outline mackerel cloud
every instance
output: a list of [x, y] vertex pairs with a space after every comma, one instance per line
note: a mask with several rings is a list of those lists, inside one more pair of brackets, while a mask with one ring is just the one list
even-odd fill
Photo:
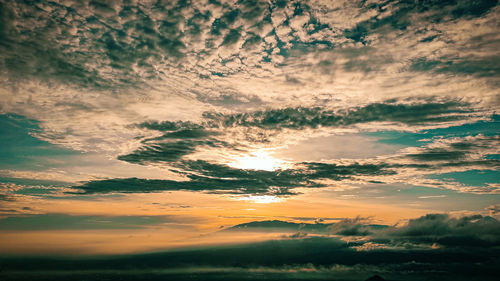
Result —
[[[387, 157], [294, 162], [286, 172], [244, 171], [226, 166], [229, 158], [261, 148], [285, 147], [311, 137], [333, 134], [358, 133], [391, 130], [410, 132], [457, 126], [490, 120], [498, 107], [499, 66], [498, 0], [465, 1], [333, 1], [176, 1], [139, 2], [135, 1], [82, 1], [0, 2], [0, 83], [1, 113], [15, 113], [41, 122], [36, 137], [77, 151], [102, 154], [115, 160], [142, 166], [164, 167], [186, 179], [161, 182], [144, 178], [109, 179], [104, 182], [108, 188], [95, 188], [101, 181], [92, 181], [80, 186], [85, 192], [124, 192], [180, 189], [211, 190], [219, 189], [228, 192], [291, 194], [296, 186], [320, 187], [325, 179], [336, 181], [379, 182], [408, 181], [409, 175], [416, 175], [415, 184], [452, 187], [437, 181], [425, 181], [417, 179], [430, 173], [498, 168], [498, 161], [486, 156], [497, 153], [498, 137], [490, 135], [459, 136], [446, 140], [436, 138], [419, 147], [407, 148]], [[496, 192], [497, 186], [491, 185], [483, 188], [463, 187], [461, 191]]]

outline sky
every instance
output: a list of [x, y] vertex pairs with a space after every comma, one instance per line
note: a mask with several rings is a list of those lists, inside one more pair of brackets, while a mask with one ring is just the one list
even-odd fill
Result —
[[494, 280], [500, 264], [500, 8], [498, 0], [353, 0], [239, 1], [199, 0], [0, 1], [0, 267], [3, 280], [54, 280], [71, 276], [87, 280], [151, 280], [167, 278], [178, 280], [364, 280], [376, 274], [388, 280]]

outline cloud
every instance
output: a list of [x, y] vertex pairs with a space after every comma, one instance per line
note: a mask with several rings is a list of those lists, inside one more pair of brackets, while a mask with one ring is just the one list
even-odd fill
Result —
[[[431, 175], [472, 170], [494, 170], [499, 165], [498, 160], [485, 158], [496, 151], [498, 137], [481, 135], [449, 138], [439, 138], [420, 147], [410, 147], [400, 150], [397, 154], [357, 160], [349, 159], [337, 159], [320, 162], [299, 162], [285, 168], [279, 168], [273, 171], [234, 168], [225, 163], [218, 163], [211, 161], [181, 159], [188, 154], [194, 152], [196, 145], [212, 145], [214, 141], [201, 136], [201, 140], [192, 140], [190, 135], [182, 133], [180, 138], [175, 141], [149, 147], [118, 158], [133, 163], [147, 165], [167, 163], [176, 172], [186, 177], [186, 181], [131, 178], [120, 178], [90, 181], [80, 186], [75, 187], [89, 193], [132, 192], [155, 192], [169, 190], [184, 190], [218, 192], [234, 194], [266, 194], [283, 196], [295, 194], [294, 189], [300, 187], [310, 188], [327, 187], [333, 182], [360, 183], [376, 182], [393, 183], [407, 182], [412, 184], [451, 189], [463, 192], [488, 193], [498, 192], [496, 185], [480, 186], [472, 186], [436, 179], [428, 179]], [[167, 136], [173, 133], [169, 123], [145, 123], [152, 128], [161, 129]]]
[[[419, 244], [425, 244], [429, 245], [436, 244], [443, 247], [456, 247], [460, 248], [473, 247], [496, 247], [500, 245], [500, 239], [498, 239], [500, 231], [500, 222], [493, 218], [488, 216], [475, 215], [458, 218], [451, 217], [445, 214], [430, 214], [416, 219], [411, 219], [405, 227], [390, 229], [380, 235], [390, 240], [389, 244], [398, 244], [402, 243]], [[374, 241], [382, 240], [385, 238], [380, 238], [375, 235]]]
[[[364, 159], [327, 159], [322, 162], [297, 162], [276, 171], [245, 170], [227, 166], [229, 162], [215, 161], [198, 156], [200, 148], [212, 152], [232, 153], [251, 150], [245, 143], [239, 143], [239, 137], [249, 139], [249, 133], [275, 132], [260, 140], [253, 140], [249, 143], [273, 141], [273, 134], [280, 134], [289, 130], [302, 130], [306, 127], [321, 127], [350, 125], [377, 120], [400, 120], [412, 124], [411, 114], [418, 112], [423, 115], [432, 115], [449, 114], [450, 110], [460, 112], [459, 104], [435, 104], [428, 105], [388, 105], [378, 104], [335, 113], [331, 112], [324, 112], [319, 109], [298, 108], [255, 112], [244, 115], [220, 115], [217, 119], [212, 116], [199, 123], [188, 121], [150, 121], [137, 124], [138, 129], [152, 132], [153, 137], [144, 137], [141, 141], [142, 147], [131, 153], [117, 157], [123, 161], [146, 166], [155, 165], [164, 165], [172, 170], [170, 174], [177, 175], [177, 179], [165, 177], [161, 179], [141, 178], [119, 178], [104, 180], [92, 180], [78, 187], [89, 193], [130, 192], [153, 192], [167, 190], [187, 190], [244, 194], [258, 194], [291, 195], [296, 193], [292, 190], [299, 187], [315, 188], [328, 186], [333, 182], [341, 181], [353, 183], [379, 182], [394, 183], [405, 181], [418, 185], [445, 187], [467, 192], [496, 192], [497, 188], [494, 184], [487, 187], [474, 187], [438, 180], [427, 180], [423, 178], [431, 174], [435, 174], [474, 169], [492, 169], [498, 166], [498, 160], [485, 158], [488, 155], [496, 153], [498, 137], [481, 135], [450, 138], [435, 138], [432, 142], [420, 147], [409, 147], [396, 154]], [[25, 172], [5, 171], [13, 177], [43, 176], [44, 172]], [[49, 172], [51, 179], [56, 180], [64, 174]], [[388, 114], [384, 115], [380, 109], [387, 109]], [[236, 135], [232, 134], [231, 129], [236, 129]], [[3, 128], [8, 129], [10, 125]]]
[[13, 195], [5, 194], [0, 194], [0, 201], [15, 201], [15, 197], [11, 196]]
[[[499, 166], [497, 122], [486, 122], [500, 106], [498, 95], [499, 71], [498, 0], [414, 1], [211, 1], [53, 1], [0, 1], [0, 151], [1, 173], [6, 177], [0, 201], [16, 207], [1, 208], [5, 216], [17, 212], [26, 192], [48, 192], [31, 187], [47, 179], [75, 189], [55, 188], [53, 196], [75, 196], [83, 194], [140, 193], [182, 190], [237, 195], [294, 196], [301, 190], [385, 183], [444, 188], [460, 192], [499, 193], [500, 185], [494, 179], [477, 183], [461, 181], [457, 173], [488, 171], [495, 176]], [[498, 221], [483, 216], [455, 217], [432, 213], [397, 227], [380, 227], [358, 219], [348, 219], [332, 224], [298, 224], [287, 222], [254, 222], [238, 227], [290, 229], [292, 238], [234, 247], [219, 247], [95, 261], [21, 262], [7, 265], [25, 272], [25, 267], [43, 270], [69, 266], [69, 270], [121, 268], [148, 269], [177, 269], [195, 265], [247, 273], [264, 272], [314, 272], [328, 278], [346, 271], [360, 281], [375, 273], [389, 273], [389, 279], [489, 280], [498, 275]], [[355, 145], [349, 136], [370, 133], [390, 134], [395, 131], [416, 133], [414, 143], [391, 147], [389, 154], [368, 154], [356, 159], [336, 155], [314, 159], [274, 159], [285, 164], [272, 171], [238, 168], [232, 162], [258, 153], [278, 158], [274, 152], [317, 137], [344, 135], [344, 145]], [[70, 229], [129, 229], [161, 224], [169, 217], [112, 217], [105, 223], [97, 216], [44, 215], [2, 218], [2, 227], [14, 229], [53, 230], [64, 224]], [[482, 119], [484, 127], [469, 130]], [[496, 215], [497, 205], [486, 210]], [[453, 200], [453, 192], [447, 191], [447, 200]], [[20, 180], [37, 179], [24, 185]], [[323, 146], [335, 145], [325, 140]]]
[[[395, 156], [343, 162], [339, 159], [323, 159], [326, 163], [302, 163], [296, 160], [292, 169], [272, 180], [272, 175], [256, 174], [256, 180], [238, 172], [233, 180], [220, 172], [236, 173], [219, 168], [259, 149], [278, 149], [312, 137], [338, 133], [389, 130], [416, 131], [453, 126], [483, 120], [491, 116], [498, 103], [495, 61], [498, 57], [497, 1], [460, 1], [446, 2], [432, 1], [416, 2], [394, 1], [390, 2], [342, 1], [329, 2], [279, 1], [177, 1], [138, 3], [126, 1], [96, 2], [41, 1], [32, 5], [24, 2], [1, 2], [0, 91], [2, 113], [15, 113], [37, 121], [38, 129], [32, 135], [49, 143], [82, 152], [91, 152], [145, 167], [160, 167], [194, 183], [208, 186], [194, 190], [240, 190], [251, 193], [265, 193], [274, 186], [285, 189], [284, 195], [300, 185], [307, 187], [325, 186], [321, 180], [370, 182], [407, 182], [410, 175], [415, 176], [414, 183], [425, 184], [422, 179], [432, 171], [441, 172], [494, 168], [499, 165], [495, 159], [486, 159], [472, 148], [440, 146], [409, 149]], [[162, 190], [152, 179], [141, 174], [132, 174], [146, 190]], [[177, 180], [167, 181], [168, 189], [190, 189]], [[87, 179], [118, 177], [104, 172], [98, 176], [83, 176]], [[122, 189], [139, 191], [124, 180]], [[206, 164], [193, 166], [197, 160], [219, 166], [206, 168]], [[427, 181], [434, 186], [444, 183]], [[496, 191], [494, 184], [487, 191]]]
[[[439, 139], [426, 146], [419, 148], [411, 148], [406, 151], [410, 152], [405, 156], [421, 162], [427, 162], [442, 161], [450, 163], [449, 165], [458, 162], [457, 164], [460, 165], [468, 162], [463, 160], [481, 159], [488, 154], [493, 153], [500, 140], [499, 136], [485, 136], [479, 135], [475, 137]], [[495, 163], [485, 159], [484, 158], [485, 163]]]
[[[473, 114], [465, 103], [453, 102], [435, 102], [402, 104], [393, 102], [371, 104], [361, 107], [356, 107], [337, 111], [333, 111], [318, 107], [311, 108], [299, 107], [295, 108], [273, 109], [237, 114], [223, 114], [211, 112], [205, 112], [203, 122], [198, 124], [191, 122], [149, 121], [138, 124], [139, 128], [162, 132], [161, 136], [142, 140], [143, 146], [131, 154], [120, 156], [118, 159], [133, 163], [160, 162], [174, 162], [189, 154], [196, 152], [197, 148], [202, 146], [213, 150], [222, 149], [245, 149], [245, 143], [269, 142], [273, 140], [265, 135], [275, 135], [284, 130], [298, 130], [328, 128], [351, 128], [361, 124], [374, 123], [390, 123], [407, 125], [409, 129], [413, 127], [432, 126], [463, 120]], [[226, 142], [227, 139], [238, 139], [233, 144]], [[236, 132], [236, 134], [228, 138], [227, 133]], [[256, 138], [250, 139], [250, 134], [255, 134]]]
[[[493, 174], [498, 169], [499, 161], [496, 159], [489, 159], [488, 155], [495, 154], [498, 141], [498, 136], [485, 136], [480, 134], [475, 136], [457, 137], [437, 137], [425, 145], [418, 147], [409, 147], [402, 149], [394, 155], [384, 156], [380, 156], [375, 159], [368, 160], [367, 163], [383, 164], [388, 165], [389, 169], [395, 173], [392, 175], [387, 175], [376, 180], [388, 183], [397, 183], [406, 182], [415, 185], [445, 188], [462, 192], [485, 193], [497, 193], [498, 190], [495, 185], [478, 185], [473, 183], [463, 184], [458, 181], [437, 180], [441, 174], [456, 173], [461, 173], [474, 170], [481, 171], [491, 171]], [[449, 178], [453, 178], [453, 174], [449, 174]]]
[[492, 205], [488, 207], [487, 208], [487, 209], [490, 213], [492, 215], [496, 215], [500, 213], [500, 204], [496, 204], [498, 205]]
[[[273, 118], [254, 125], [285, 128], [314, 128], [326, 122], [327, 126], [355, 124], [357, 118], [371, 118], [373, 122], [399, 122], [409, 125], [433, 124], [464, 120], [469, 107], [456, 105], [457, 98], [476, 103], [472, 107], [491, 110], [497, 86], [492, 62], [496, 60], [497, 38], [495, 19], [496, 1], [480, 1], [424, 2], [372, 2], [342, 1], [335, 3], [310, 2], [224, 1], [175, 1], [147, 3], [87, 1], [81, 2], [55, 1], [40, 1], [35, 4], [2, 2], [0, 32], [1, 39], [0, 51], [2, 112], [17, 113], [40, 121], [41, 132], [37, 137], [80, 151], [96, 151], [116, 156], [139, 146], [136, 137], [144, 132], [128, 125], [149, 120], [166, 120], [170, 122], [203, 121], [202, 113], [208, 111], [228, 118], [253, 112], [279, 116], [290, 124], [273, 124]], [[441, 105], [383, 104], [388, 99], [425, 98], [438, 96], [442, 105], [448, 107], [448, 116], [427, 112]], [[319, 107], [308, 115], [312, 120], [293, 120], [295, 111]], [[404, 113], [405, 110], [424, 115], [423, 119]], [[326, 119], [316, 125], [314, 117]], [[366, 100], [366, 89], [370, 89], [370, 98]]]
[[195, 152], [196, 148], [200, 146], [205, 146], [213, 148], [228, 146], [226, 142], [217, 139], [211, 136], [219, 134], [218, 132], [204, 129], [202, 125], [197, 124], [190, 122], [185, 122], [179, 121], [175, 122], [167, 121], [162, 122], [151, 121], [140, 123], [137, 127], [162, 132], [161, 136], [150, 138], [146, 138], [141, 141], [142, 145], [139, 149], [130, 154], [119, 156], [118, 159], [128, 162], [142, 164], [160, 162], [174, 162], [181, 159], [185, 155]]
[[[190, 279], [205, 280], [209, 277], [219, 280], [231, 279], [242, 274], [259, 279], [267, 276], [277, 279], [300, 276], [307, 279], [331, 280], [332, 276], [341, 277], [346, 280], [363, 280], [376, 273], [382, 275], [389, 280], [435, 279], [437, 273], [442, 280], [470, 280], [478, 277], [482, 280], [494, 280], [498, 271], [498, 238], [499, 222], [489, 217], [475, 216], [455, 218], [442, 214], [430, 214], [409, 221], [407, 226], [372, 229], [374, 234], [361, 240], [346, 241], [337, 237], [302, 237], [278, 239], [254, 243], [171, 250], [163, 252], [79, 259], [35, 257], [8, 257], [2, 259], [3, 274], [8, 276], [18, 270], [22, 270], [24, 275], [39, 274], [65, 276], [60, 270], [64, 267], [64, 272], [88, 277], [90, 273], [103, 272], [98, 276], [114, 276], [119, 273], [120, 278], [146, 276], [144, 271], [155, 272], [154, 278], [178, 277], [182, 281], [188, 273]], [[289, 224], [276, 222], [266, 223], [271, 226]], [[226, 235], [231, 232], [220, 231]]]
[[[449, 248], [481, 248], [498, 247], [500, 243], [499, 235], [500, 231], [500, 222], [493, 217], [476, 214], [467, 216], [453, 217], [447, 214], [428, 214], [419, 218], [411, 219], [404, 225], [394, 226], [375, 224], [371, 223], [370, 219], [364, 218], [345, 219], [332, 223], [299, 223], [275, 220], [271, 221], [256, 221], [237, 225], [222, 231], [247, 231], [270, 232], [278, 231], [293, 233], [299, 231], [305, 234], [319, 234], [325, 236], [337, 235], [352, 243], [351, 247], [358, 249], [370, 250], [383, 248], [388, 249], [413, 249], [418, 249], [423, 247], [434, 248], [442, 247]], [[348, 237], [365, 237], [360, 240], [346, 238]]]
[[470, 113], [469, 109], [466, 109], [463, 104], [456, 102], [409, 104], [398, 104], [389, 102], [383, 103], [375, 103], [360, 107], [351, 108], [338, 112], [320, 108], [290, 108], [261, 111], [226, 116], [222, 115], [213, 115], [209, 113], [205, 113], [205, 118], [214, 120], [215, 126], [219, 125], [224, 127], [239, 126], [251, 126], [274, 129], [289, 128], [295, 129], [314, 128], [319, 126], [330, 127], [339, 127], [371, 122], [394, 122], [411, 125], [430, 124], [458, 120], [465, 117], [462, 114]]
[[358, 217], [353, 219], [345, 219], [339, 222], [331, 224], [329, 228], [330, 233], [339, 235], [344, 236], [366, 236], [371, 234], [375, 231], [388, 227], [384, 225], [370, 224], [368, 219]]
[[[399, 120], [409, 123], [418, 122], [413, 119], [416, 113], [438, 116], [443, 113], [448, 121], [451, 106], [453, 111], [461, 111], [454, 107], [458, 105], [426, 104], [417, 106], [381, 105], [369, 106], [335, 114], [322, 112], [318, 109], [295, 108], [276, 111], [264, 111], [239, 115], [219, 116], [208, 116], [204, 123], [160, 122], [152, 121], [139, 124], [139, 127], [161, 132], [161, 136], [143, 141], [144, 146], [131, 154], [120, 156], [119, 160], [146, 165], [157, 164], [164, 164], [187, 176], [190, 180], [185, 182], [165, 181], [165, 187], [160, 187], [151, 181], [140, 180], [144, 190], [173, 190], [177, 189], [237, 192], [255, 194], [272, 193], [271, 188], [282, 188], [277, 194], [292, 194], [291, 189], [301, 186], [306, 187], [321, 187], [328, 186], [323, 180], [354, 182], [381, 182], [390, 183], [409, 182], [418, 185], [449, 188], [465, 192], [497, 192], [495, 186], [483, 187], [468, 186], [436, 180], [428, 180], [427, 176], [435, 174], [473, 170], [492, 170], [498, 166], [498, 159], [488, 159], [487, 155], [496, 153], [498, 137], [481, 135], [445, 138], [438, 136], [421, 146], [404, 148], [395, 154], [357, 160], [341, 159], [329, 159], [322, 162], [297, 162], [288, 167], [275, 171], [242, 170], [230, 167], [222, 161], [205, 160], [196, 154], [200, 148], [225, 153], [233, 153], [248, 149], [244, 144], [233, 142], [238, 136], [232, 135], [233, 143], [226, 143], [228, 128], [245, 128], [240, 136], [249, 139], [249, 130], [260, 131], [302, 130], [306, 127], [321, 127], [349, 125], [377, 120]], [[271, 139], [262, 138], [263, 143], [273, 141]], [[132, 192], [140, 192], [139, 184]], [[440, 117], [428, 117], [432, 122]], [[386, 115], [379, 109], [386, 109]], [[156, 187], [148, 188], [149, 183]], [[417, 121], [424, 122], [424, 117]], [[206, 187], [201, 189], [198, 184]], [[252, 140], [253, 144], [259, 140]]]
[[384, 2], [378, 3], [373, 3], [370, 5], [362, 5], [362, 9], [368, 10], [373, 9], [378, 9], [384, 13], [376, 14], [368, 20], [358, 23], [355, 27], [346, 30], [346, 37], [359, 42], [366, 44], [366, 39], [371, 33], [384, 32], [384, 28], [405, 30], [410, 26], [418, 23], [429, 22], [453, 21], [462, 17], [467, 18], [482, 16], [496, 6], [498, 2], [494, 0], [473, 1], [466, 0], [462, 1], [451, 1], [447, 2], [439, 1], [413, 2], [395, 2], [388, 4]]
[[351, 165], [342, 165], [319, 163], [303, 163], [303, 168], [272, 171], [258, 170], [246, 170], [234, 168], [224, 165], [214, 164], [198, 160], [196, 161], [185, 161], [181, 163], [184, 173], [189, 180], [185, 181], [126, 178], [120, 178], [90, 181], [74, 187], [87, 194], [98, 193], [108, 193], [121, 192], [126, 193], [157, 192], [171, 190], [205, 191], [217, 193], [244, 194], [268, 194], [278, 196], [283, 196], [296, 194], [293, 189], [299, 187], [317, 188], [326, 186], [317, 180], [326, 178], [339, 181], [345, 179], [374, 175], [392, 174], [384, 166], [366, 165], [355, 163]]
[[[179, 39], [179, 31], [175, 24], [167, 27], [167, 32], [161, 32], [161, 26], [156, 28], [155, 23], [147, 13], [142, 13], [139, 6], [117, 5], [110, 5], [104, 2], [84, 2], [80, 3], [60, 2], [41, 2], [36, 5], [29, 5], [22, 3], [2, 4], [2, 11], [5, 15], [2, 26], [3, 44], [3, 57], [2, 64], [12, 78], [21, 73], [29, 77], [41, 78], [47, 82], [55, 81], [65, 84], [71, 84], [86, 88], [109, 89], [116, 90], [120, 88], [138, 87], [143, 83], [141, 75], [134, 70], [134, 65], [140, 65], [150, 73], [154, 73], [149, 60], [159, 57], [162, 53], [174, 60], [183, 55], [184, 44]], [[181, 6], [171, 8], [172, 17], [179, 16]], [[24, 53], [21, 57], [17, 54], [20, 50]], [[17, 24], [16, 28], [11, 27]], [[29, 32], [29, 36], [24, 35]]]
[[498, 68], [498, 62], [499, 58], [495, 57], [487, 57], [479, 59], [471, 60], [434, 60], [428, 61], [424, 58], [417, 59], [409, 68], [413, 71], [427, 71], [431, 70], [437, 73], [464, 74], [467, 75], [473, 75], [481, 77], [493, 77], [498, 76], [498, 73], [500, 73], [500, 68]]
[[32, 230], [77, 230], [100, 229], [123, 229], [146, 228], [150, 226], [157, 225], [171, 221], [167, 216], [76, 216], [64, 214], [33, 214], [35, 215], [11, 216], [0, 219], [0, 229], [6, 231], [21, 230], [25, 231]]
[[299, 233], [298, 236], [312, 234], [330, 235], [351, 236], [367, 236], [375, 232], [389, 227], [385, 225], [371, 224], [369, 219], [357, 218], [353, 219], [345, 218], [333, 223], [327, 223], [315, 222], [314, 224], [301, 222], [301, 223], [277, 220], [267, 221], [255, 221], [236, 225], [232, 227], [224, 229], [223, 231], [245, 231], [268, 232], [291, 232], [296, 234]]
[[203, 144], [203, 142], [195, 141], [177, 141], [179, 142], [167, 143], [158, 143], [141, 147], [141, 148], [130, 154], [119, 156], [118, 159], [132, 163], [163, 162], [169, 162], [179, 160], [183, 156], [191, 153], [195, 151], [195, 147]]
[[276, 220], [270, 221], [257, 221], [246, 223], [239, 224], [223, 230], [224, 231], [245, 231], [268, 232], [283, 232], [310, 233], [323, 234], [328, 233], [329, 224], [315, 223], [317, 224], [303, 223], [298, 223]]

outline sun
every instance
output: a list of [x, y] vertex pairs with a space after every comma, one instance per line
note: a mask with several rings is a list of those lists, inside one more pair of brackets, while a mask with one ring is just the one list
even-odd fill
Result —
[[260, 151], [253, 152], [247, 155], [235, 158], [234, 161], [228, 164], [231, 167], [240, 169], [259, 170], [270, 171], [274, 171], [280, 169], [286, 169], [288, 165], [287, 161], [275, 158], [265, 151], [259, 150]]
[[282, 199], [280, 197], [271, 195], [250, 195], [248, 196], [240, 197], [235, 200], [242, 201], [247, 201], [253, 203], [262, 204], [277, 203], [282, 201]]

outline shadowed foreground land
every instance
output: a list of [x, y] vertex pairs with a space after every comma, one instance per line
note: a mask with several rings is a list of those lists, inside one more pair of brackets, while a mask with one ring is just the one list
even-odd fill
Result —
[[212, 247], [156, 253], [120, 256], [92, 257], [79, 258], [71, 257], [3, 257], [0, 263], [1, 269], [0, 276], [1, 280], [364, 280], [376, 274], [381, 275], [387, 280], [494, 280], [500, 273], [500, 251], [494, 247], [489, 248], [416, 250], [412, 249], [388, 249], [357, 251], [353, 249], [354, 243], [347, 243], [335, 238], [308, 238], [292, 240], [277, 240], [252, 244]]

